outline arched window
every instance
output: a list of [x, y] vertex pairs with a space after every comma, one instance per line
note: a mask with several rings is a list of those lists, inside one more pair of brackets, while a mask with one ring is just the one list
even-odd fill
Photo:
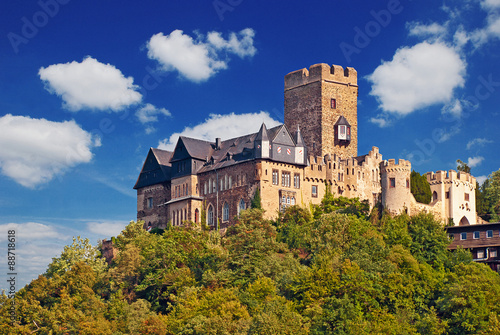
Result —
[[205, 182], [204, 185], [204, 195], [208, 194], [207, 193], [207, 182]]
[[199, 220], [199, 210], [198, 207], [195, 211], [195, 216], [194, 221], [196, 224]]
[[229, 220], [229, 206], [227, 202], [225, 204], [224, 202], [223, 209], [223, 220], [224, 222]]
[[211, 205], [209, 205], [207, 213], [207, 224], [211, 226], [215, 225], [214, 224], [214, 215], [213, 206]]
[[229, 176], [229, 188], [232, 188], [232, 176]]
[[434, 200], [435, 202], [438, 198], [438, 195], [436, 191], [434, 191], [432, 195], [433, 202]]
[[464, 216], [463, 216], [459, 223], [459, 227], [460, 226], [470, 225], [469, 220]]
[[291, 200], [291, 205], [295, 205], [295, 197], [292, 197]]
[[246, 205], [244, 200], [242, 199], [244, 198], [240, 199], [240, 201], [238, 207], [238, 214], [243, 210], [247, 209], [246, 208]]

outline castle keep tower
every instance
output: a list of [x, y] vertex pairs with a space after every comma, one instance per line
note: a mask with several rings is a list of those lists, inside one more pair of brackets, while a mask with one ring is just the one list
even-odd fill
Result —
[[348, 67], [344, 70], [341, 66], [335, 65], [330, 66], [323, 63], [310, 66], [309, 70], [303, 69], [292, 72], [285, 76], [285, 89], [284, 93], [285, 113], [285, 123], [289, 130], [295, 130], [299, 125], [309, 155], [324, 157], [327, 154], [335, 154], [342, 158], [357, 157], [357, 97], [358, 93], [357, 74], [355, 69]]

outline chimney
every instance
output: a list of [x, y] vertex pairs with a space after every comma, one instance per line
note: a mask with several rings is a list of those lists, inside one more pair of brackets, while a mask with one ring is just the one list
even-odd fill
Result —
[[215, 145], [215, 149], [218, 150], [221, 148], [221, 138], [216, 138]]

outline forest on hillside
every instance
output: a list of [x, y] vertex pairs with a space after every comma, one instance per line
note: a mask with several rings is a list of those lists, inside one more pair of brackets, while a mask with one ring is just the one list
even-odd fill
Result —
[[320, 205], [309, 208], [293, 206], [274, 221], [264, 219], [262, 209], [244, 210], [224, 235], [193, 224], [148, 232], [143, 229], [141, 222], [131, 222], [113, 241], [119, 255], [108, 265], [101, 256], [98, 247], [93, 247], [88, 240], [77, 238], [49, 266], [46, 273], [17, 292], [15, 299], [16, 322], [11, 324], [11, 301], [3, 294], [0, 298], [0, 333], [5, 334], [223, 334], [427, 334], [500, 334], [500, 276], [482, 264], [474, 263], [467, 250], [447, 251], [449, 240], [440, 223], [430, 214], [388, 216], [377, 207], [369, 214], [367, 204], [356, 199], [335, 198], [329, 193]]

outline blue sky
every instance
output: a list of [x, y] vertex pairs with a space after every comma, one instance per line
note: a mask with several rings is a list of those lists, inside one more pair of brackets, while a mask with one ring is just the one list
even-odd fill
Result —
[[[408, 158], [419, 173], [456, 168], [456, 159], [467, 161], [480, 181], [500, 167], [498, 132], [500, 117], [500, 0], [423, 1], [258, 1], [236, 0], [194, 1], [114, 1], [43, 0], [38, 1], [3, 1], [0, 9], [0, 250], [6, 248], [7, 229], [15, 229], [18, 236], [18, 278], [20, 287], [37, 276], [74, 236], [88, 237], [93, 242], [117, 234], [136, 214], [136, 199], [133, 187], [149, 147], [171, 148], [180, 134], [212, 140], [216, 137], [228, 138], [257, 131], [264, 120], [268, 126], [283, 122], [283, 76], [290, 72], [321, 62], [354, 67], [358, 73], [359, 95], [358, 99], [359, 155], [364, 154], [377, 145], [385, 158]], [[0, 270], [6, 273], [5, 265], [3, 261]]]

